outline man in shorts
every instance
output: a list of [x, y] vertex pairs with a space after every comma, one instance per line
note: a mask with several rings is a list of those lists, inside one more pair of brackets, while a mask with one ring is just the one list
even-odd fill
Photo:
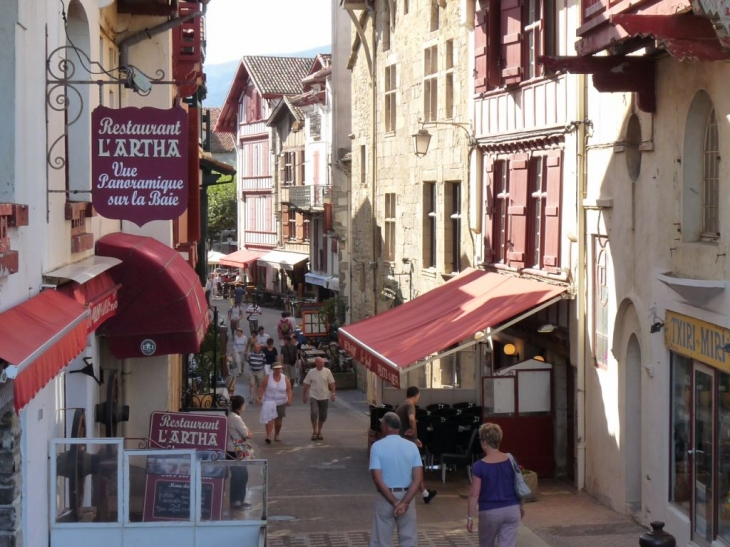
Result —
[[252, 405], [256, 405], [258, 391], [264, 379], [264, 373], [265, 357], [260, 344], [256, 343], [252, 351], [249, 353], [248, 358], [250, 377], [250, 400]]
[[297, 349], [295, 344], [292, 340], [291, 336], [284, 338], [284, 344], [281, 349], [281, 361], [284, 366], [284, 374], [289, 378], [293, 385], [293, 387], [297, 387], [299, 378], [295, 374], [295, 366], [297, 358]]
[[335, 381], [330, 369], [324, 367], [324, 359], [318, 356], [315, 360], [315, 367], [308, 372], [303, 382], [303, 402], [306, 404], [308, 400], [308, 395], [311, 395], [310, 404], [310, 415], [313, 431], [311, 440], [323, 440], [322, 431], [323, 425], [327, 418], [328, 404], [329, 400], [335, 401]]
[[[396, 408], [396, 412], [400, 420], [400, 435], [414, 443], [419, 449], [423, 446], [421, 442], [417, 437], [416, 407], [420, 398], [420, 392], [419, 388], [415, 386], [410, 386], [406, 392], [406, 400]], [[422, 478], [420, 485], [420, 489], [425, 503], [428, 504], [437, 494], [437, 490], [430, 490], [426, 489], [425, 483]]]

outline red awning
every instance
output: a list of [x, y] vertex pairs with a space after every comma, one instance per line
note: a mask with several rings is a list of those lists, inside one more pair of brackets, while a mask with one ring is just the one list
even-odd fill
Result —
[[53, 290], [46, 290], [38, 295], [0, 314], [0, 357], [14, 367], [17, 375], [14, 380], [14, 404], [17, 413], [52, 379], [72, 360], [85, 349], [87, 341], [87, 322], [88, 310], [72, 299]]
[[220, 259], [219, 264], [222, 265], [240, 268], [246, 268], [252, 263], [256, 261], [266, 253], [250, 250], [243, 249], [245, 250], [240, 250], [225, 256]]
[[129, 358], [198, 352], [209, 323], [209, 316], [203, 288], [195, 272], [179, 253], [152, 238], [123, 233], [115, 233], [102, 237], [96, 244], [96, 254], [122, 259], [122, 263], [108, 271], [115, 283], [121, 284], [116, 314], [105, 322], [99, 330], [108, 337], [110, 349], [116, 358]]
[[560, 298], [567, 288], [542, 282], [469, 268], [443, 285], [413, 300], [378, 315], [339, 329], [340, 345], [370, 370], [396, 387], [400, 387], [400, 372], [432, 355], [489, 327], [494, 327], [541, 304]]
[[72, 282], [58, 287], [58, 291], [74, 299], [83, 306], [89, 309], [90, 313], [88, 320], [88, 333], [94, 332], [102, 323], [115, 314], [118, 306], [118, 292], [120, 285], [116, 284], [108, 272], [103, 272], [83, 283]]

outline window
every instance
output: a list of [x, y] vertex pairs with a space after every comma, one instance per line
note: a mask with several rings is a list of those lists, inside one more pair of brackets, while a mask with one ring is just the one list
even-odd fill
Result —
[[303, 241], [306, 242], [310, 241], [310, 221], [309, 217], [305, 217], [303, 221]]
[[396, 128], [396, 65], [385, 66], [385, 91], [384, 96], [385, 132], [394, 132]]
[[296, 241], [297, 238], [296, 235], [297, 222], [296, 217], [296, 210], [290, 209], [287, 215], [287, 222], [289, 227], [288, 232], [290, 241]]
[[594, 353], [596, 365], [605, 368], [608, 364], [609, 338], [609, 284], [608, 277], [609, 273], [608, 260], [608, 239], [600, 237], [594, 237], [594, 269], [595, 273], [594, 288]]
[[439, 23], [440, 11], [439, 13], [440, 8], [436, 0], [430, 0], [431, 4], [430, 25], [430, 31], [433, 32], [439, 30]]
[[438, 46], [433, 46], [425, 49], [424, 54], [424, 84], [423, 88], [424, 98], [424, 121], [435, 121], [438, 117], [437, 113], [438, 103]]
[[508, 158], [495, 161], [485, 157], [486, 198], [485, 209], [485, 260], [508, 265], [517, 268], [537, 268], [553, 273], [560, 272], [560, 257], [562, 162], [562, 150], [550, 150], [539, 155], [523, 153], [515, 154]]
[[448, 182], [445, 185], [444, 207], [445, 206], [444, 233], [444, 271], [447, 273], [456, 273], [460, 271], [461, 255], [461, 186], [460, 182]]
[[367, 172], [366, 168], [367, 156], [366, 149], [366, 145], [360, 145], [360, 183], [364, 185], [367, 183], [366, 176]]
[[544, 160], [545, 158], [541, 156], [532, 157], [530, 168], [530, 193], [528, 200], [530, 207], [529, 215], [530, 221], [530, 226], [528, 230], [528, 266], [539, 269], [541, 266], [541, 261], [543, 254], [543, 238], [545, 218], [544, 213], [544, 201], [547, 195], [545, 187]]
[[454, 55], [453, 40], [448, 40], [445, 45], [446, 52], [445, 55], [445, 103], [444, 114], [445, 118], [449, 119], [454, 117]]
[[702, 239], [715, 240], [719, 235], [719, 159], [719, 149], [717, 122], [714, 107], [709, 112], [705, 126], [704, 139], [704, 155], [702, 185]]
[[684, 241], [716, 242], [720, 236], [719, 213], [719, 143], [716, 114], [712, 101], [706, 92], [700, 91], [695, 96], [688, 112], [685, 124], [682, 164], [683, 175], [682, 218], [681, 228]]
[[395, 235], [396, 225], [396, 193], [387, 193], [385, 196], [384, 221], [385, 235], [384, 240], [383, 258], [388, 261], [395, 261], [395, 247], [396, 239]]
[[381, 23], [382, 27], [381, 42], [382, 40], [382, 51], [390, 51], [391, 31], [390, 10], [387, 2], [386, 1], [385, 8], [382, 13], [383, 14], [383, 18]]
[[405, 15], [409, 13], [409, 0], [403, 0], [403, 11], [404, 15]]
[[494, 199], [495, 206], [494, 246], [494, 262], [507, 264], [508, 236], [508, 203], [509, 197], [508, 174], [507, 166], [505, 161], [495, 162], [494, 178], [495, 176]]
[[689, 458], [691, 425], [690, 421], [691, 383], [692, 361], [687, 358], [671, 352], [671, 387], [672, 391], [671, 406], [671, 420], [672, 444], [671, 457], [670, 501], [682, 510], [688, 514], [690, 505], [690, 473]]
[[436, 184], [432, 182], [425, 182], [423, 185], [423, 217], [422, 262], [424, 268], [436, 268], [436, 206], [437, 202], [436, 191]]
[[294, 184], [294, 170], [295, 154], [291, 152], [284, 152], [284, 177], [283, 184], [286, 186], [290, 186]]
[[480, 93], [502, 86], [515, 84], [544, 75], [544, 69], [537, 59], [543, 55], [555, 55], [558, 50], [556, 39], [557, 17], [557, 10], [554, 2], [541, 0], [525, 0], [521, 2], [501, 2], [497, 0], [480, 0], [475, 15], [475, 92]]

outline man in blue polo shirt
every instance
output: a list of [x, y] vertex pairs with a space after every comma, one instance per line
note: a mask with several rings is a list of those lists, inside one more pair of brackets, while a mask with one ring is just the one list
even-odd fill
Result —
[[370, 468], [377, 492], [370, 547], [391, 547], [394, 530], [397, 526], [400, 547], [415, 547], [417, 543], [417, 536], [415, 503], [410, 503], [419, 490], [423, 475], [422, 463], [419, 452], [415, 444], [399, 436], [400, 419], [395, 412], [387, 412], [381, 420], [381, 427], [384, 437], [372, 445], [370, 457]]

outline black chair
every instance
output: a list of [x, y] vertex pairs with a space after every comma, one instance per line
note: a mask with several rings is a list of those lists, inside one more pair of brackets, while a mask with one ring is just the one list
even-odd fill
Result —
[[426, 410], [428, 411], [432, 411], [440, 409], [449, 408], [450, 405], [446, 404], [438, 403], [433, 403], [435, 404], [430, 404], [426, 406]]
[[457, 453], [445, 453], [441, 454], [442, 474], [442, 482], [445, 483], [447, 466], [451, 465], [455, 466], [462, 465], [466, 466], [467, 470], [467, 474], [470, 484], [472, 481], [472, 466], [475, 460], [475, 450], [474, 445], [480, 446], [479, 439], [479, 432], [478, 428], [474, 428], [469, 435], [469, 439], [462, 451]]
[[435, 468], [434, 463], [443, 453], [452, 453], [457, 450], [459, 431], [459, 427], [457, 423], [445, 420], [433, 422], [431, 426], [432, 429], [430, 442], [427, 447], [431, 461], [431, 468]]
[[452, 409], [453, 408], [461, 410], [467, 409], [471, 407], [475, 406], [475, 404], [470, 402], [460, 402], [452, 405]]
[[441, 408], [430, 411], [430, 414], [449, 420], [461, 413], [458, 409], [446, 408]]

